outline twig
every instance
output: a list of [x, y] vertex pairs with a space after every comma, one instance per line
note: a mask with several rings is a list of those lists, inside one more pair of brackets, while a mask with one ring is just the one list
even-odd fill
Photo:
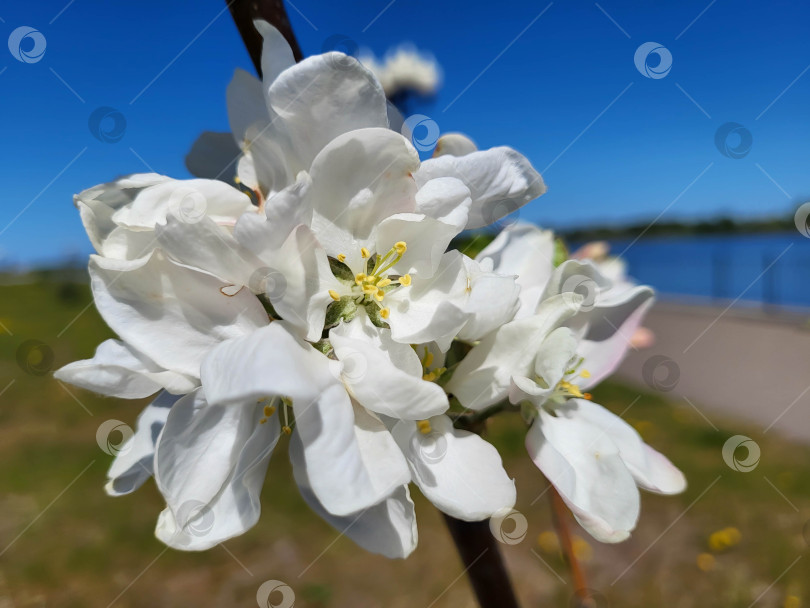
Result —
[[467, 522], [456, 519], [445, 514], [444, 518], [463, 563], [479, 604], [483, 608], [518, 608], [518, 604], [496, 540], [490, 529], [489, 521]]
[[553, 484], [549, 492], [552, 511], [552, 517], [555, 529], [557, 533], [563, 553], [571, 571], [576, 596], [581, 603], [589, 598], [584, 573], [577, 559], [573, 548], [573, 544], [567, 519], [568, 515], [568, 510], [562, 499]]

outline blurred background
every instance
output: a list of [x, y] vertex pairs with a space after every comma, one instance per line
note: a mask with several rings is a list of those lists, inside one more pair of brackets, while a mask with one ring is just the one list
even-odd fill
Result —
[[[594, 398], [633, 424], [645, 439], [685, 470], [691, 487], [678, 498], [644, 497], [640, 527], [630, 540], [617, 546], [597, 545], [580, 532], [575, 543], [597, 606], [810, 606], [810, 373], [810, 10], [806, 3], [711, 0], [676, 2], [508, 2], [396, 0], [325, 2], [298, 0], [284, 3], [305, 56], [335, 49], [356, 55], [379, 73], [410, 126], [423, 158], [430, 156], [438, 134], [461, 130], [482, 148], [508, 144], [528, 156], [547, 182], [549, 193], [500, 222], [531, 221], [560, 232], [572, 250], [598, 240], [626, 262], [628, 275], [659, 290], [659, 300], [647, 319], [652, 339], [631, 353], [615, 380], [594, 392]], [[0, 208], [0, 588], [0, 606], [251, 606], [263, 580], [285, 580], [302, 606], [474, 606], [462, 569], [439, 516], [419, 499], [420, 547], [405, 563], [366, 555], [308, 511], [292, 486], [283, 457], [272, 461], [260, 524], [247, 535], [201, 555], [167, 551], [151, 535], [161, 500], [151, 485], [124, 499], [106, 498], [102, 488], [111, 457], [95, 438], [100, 423], [114, 418], [131, 426], [144, 403], [107, 400], [56, 382], [50, 372], [69, 361], [91, 356], [97, 344], [110, 335], [92, 305], [84, 268], [91, 248], [72, 203], [72, 194], [125, 173], [153, 171], [179, 178], [189, 177], [183, 157], [202, 130], [228, 131], [224, 92], [235, 67], [253, 68], [224, 1], [117, 3], [51, 1], [0, 6], [0, 32], [9, 42], [0, 52], [3, 202]], [[572, 606], [573, 587], [550, 521], [545, 482], [524, 454], [520, 420], [499, 420], [490, 431], [519, 487], [518, 506], [529, 526], [519, 542], [502, 546], [524, 606]]]

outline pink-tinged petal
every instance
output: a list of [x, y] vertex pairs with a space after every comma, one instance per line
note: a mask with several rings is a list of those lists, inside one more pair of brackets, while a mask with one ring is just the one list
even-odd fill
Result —
[[600, 405], [585, 400], [575, 399], [577, 415], [603, 430], [619, 448], [620, 456], [640, 487], [650, 491], [662, 494], [677, 494], [686, 489], [686, 480], [682, 472], [675, 467], [667, 458], [644, 443], [639, 434], [626, 422]]

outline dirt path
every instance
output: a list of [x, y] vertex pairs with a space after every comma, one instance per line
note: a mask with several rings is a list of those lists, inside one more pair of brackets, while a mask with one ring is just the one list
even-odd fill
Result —
[[722, 307], [698, 306], [660, 301], [651, 312], [645, 324], [656, 333], [656, 342], [651, 348], [630, 354], [618, 373], [620, 378], [685, 398], [698, 408], [711, 424], [713, 412], [743, 417], [761, 426], [763, 433], [774, 432], [810, 443], [810, 314], [789, 313], [769, 314], [760, 311], [728, 310]]

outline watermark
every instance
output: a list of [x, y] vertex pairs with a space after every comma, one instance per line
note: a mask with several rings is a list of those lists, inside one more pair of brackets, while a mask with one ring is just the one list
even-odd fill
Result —
[[664, 78], [670, 72], [672, 65], [672, 55], [669, 50], [662, 45], [656, 42], [646, 42], [638, 47], [634, 55], [634, 62], [637, 69], [645, 78], [658, 79]]
[[357, 65], [356, 57], [359, 51], [359, 46], [355, 40], [344, 34], [336, 34], [327, 38], [322, 45], [321, 51], [327, 64], [332, 68], [336, 70], [344, 70], [351, 69]]
[[280, 298], [286, 293], [287, 287], [287, 282], [285, 277], [279, 270], [268, 267], [261, 267], [253, 272], [248, 281], [248, 288], [255, 294], [265, 294], [271, 301]]
[[338, 359], [341, 363], [340, 370], [340, 377], [348, 383], [357, 383], [363, 380], [366, 376], [369, 369], [369, 363], [365, 354], [358, 350], [349, 348], [347, 349], [341, 349], [341, 353]]
[[410, 140], [415, 148], [421, 152], [428, 152], [433, 150], [436, 146], [441, 134], [439, 126], [437, 122], [428, 116], [421, 114], [414, 114], [405, 120], [401, 129], [401, 134]]
[[753, 142], [753, 137], [751, 133], [748, 129], [736, 122], [729, 122], [720, 126], [715, 133], [715, 145], [722, 155], [732, 159], [740, 159], [746, 156], [750, 152]]
[[674, 389], [678, 384], [680, 377], [680, 369], [677, 363], [670, 358], [664, 355], [654, 355], [647, 359], [642, 366], [642, 378], [649, 387], [662, 392], [668, 392]]
[[446, 456], [448, 449], [448, 443], [446, 437], [441, 433], [432, 429], [425, 434], [417, 428], [417, 432], [412, 435], [409, 444], [409, 448], [413, 456], [420, 461], [429, 464], [435, 464], [439, 462]]
[[30, 64], [39, 62], [44, 56], [47, 44], [45, 36], [41, 32], [34, 28], [29, 26], [20, 26], [11, 32], [8, 39], [8, 47], [12, 56], [20, 62]]
[[292, 608], [295, 603], [295, 594], [292, 588], [284, 582], [276, 580], [267, 580], [258, 589], [256, 597], [257, 603], [260, 608]]
[[798, 231], [806, 238], [810, 238], [810, 223], [807, 222], [810, 220], [810, 202], [806, 202], [797, 209], [794, 216], [794, 222]]
[[496, 539], [500, 542], [509, 545], [514, 545], [518, 544], [524, 540], [528, 531], [528, 523], [526, 517], [518, 511], [513, 509], [503, 509], [492, 516], [489, 522], [491, 532]]
[[200, 221], [205, 217], [207, 209], [207, 201], [204, 195], [197, 190], [192, 188], [183, 186], [174, 190], [170, 196], [168, 205], [170, 213], [181, 222], [189, 224], [194, 224]]
[[103, 452], [109, 455], [114, 456], [128, 452], [132, 447], [130, 440], [134, 435], [132, 428], [125, 423], [119, 420], [112, 419], [104, 422], [98, 427], [96, 435], [96, 440], [99, 447]]
[[127, 122], [123, 114], [117, 109], [107, 106], [103, 106], [94, 110], [91, 114], [88, 120], [88, 127], [92, 135], [98, 140], [103, 143], [117, 143], [123, 138], [127, 126]]
[[183, 530], [192, 536], [202, 538], [208, 535], [214, 527], [215, 520], [215, 516], [209, 505], [200, 501], [194, 500], [190, 500], [183, 503], [178, 510], [176, 514], [176, 521]]
[[[759, 445], [752, 439], [743, 435], [735, 435], [727, 440], [724, 444], [722, 450], [723, 461], [732, 469], [739, 472], [751, 472], [756, 468], [759, 462], [761, 453]], [[747, 452], [744, 458], [738, 458], [738, 451], [741, 447]]]
[[52, 369], [55, 358], [53, 350], [46, 344], [40, 340], [31, 339], [21, 343], [17, 349], [16, 354], [16, 360], [18, 365], [25, 373], [35, 376], [43, 376], [49, 373]]
[[[591, 311], [595, 306], [599, 288], [595, 280], [589, 276], [578, 274], [574, 274], [565, 279], [560, 289], [560, 293], [563, 297], [567, 306], [576, 312]], [[582, 297], [574, 297], [574, 295]]]

